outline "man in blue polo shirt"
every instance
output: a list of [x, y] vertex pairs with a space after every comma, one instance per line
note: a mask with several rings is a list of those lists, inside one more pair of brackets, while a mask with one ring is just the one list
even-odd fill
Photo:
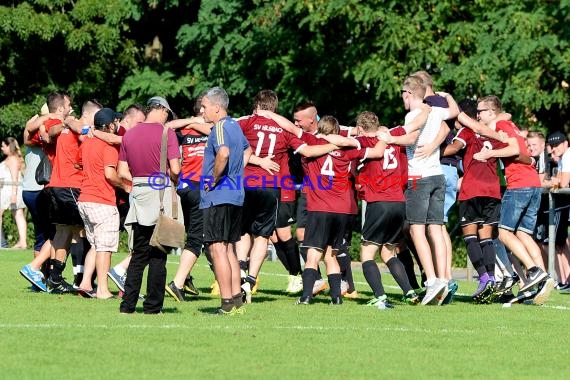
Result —
[[242, 179], [244, 171], [244, 162], [248, 161], [251, 154], [251, 149], [238, 123], [227, 115], [229, 100], [226, 91], [219, 87], [210, 88], [202, 100], [203, 116], [206, 122], [210, 122], [215, 124], [209, 136], [204, 152], [204, 159], [202, 171], [202, 179], [200, 208], [204, 210], [204, 243], [208, 243], [213, 262], [215, 275], [220, 287], [221, 307], [217, 313], [226, 315], [243, 313], [241, 287], [240, 269], [238, 261], [233, 249], [233, 243], [240, 241], [242, 209], [244, 194]]

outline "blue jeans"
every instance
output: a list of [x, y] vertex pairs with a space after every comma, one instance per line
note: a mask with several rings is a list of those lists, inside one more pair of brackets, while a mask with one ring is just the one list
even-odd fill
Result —
[[441, 167], [443, 171], [445, 179], [445, 187], [444, 210], [444, 223], [448, 223], [448, 214], [451, 208], [456, 202], [457, 190], [457, 186], [459, 178], [458, 171], [457, 167], [450, 165], [442, 164]]
[[499, 227], [514, 232], [521, 231], [532, 235], [535, 228], [538, 210], [540, 205], [541, 192], [541, 188], [533, 188], [507, 189], [503, 196], [501, 206], [501, 213]]
[[38, 212], [38, 198], [42, 190], [38, 191], [23, 191], [22, 193], [23, 201], [30, 213], [34, 227], [34, 239], [35, 237], [34, 250], [38, 252], [46, 241], [46, 237], [42, 228], [41, 218]]

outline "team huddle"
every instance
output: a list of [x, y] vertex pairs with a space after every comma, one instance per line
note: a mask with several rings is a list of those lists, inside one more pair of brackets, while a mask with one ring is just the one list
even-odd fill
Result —
[[[229, 97], [221, 87], [210, 88], [196, 100], [193, 117], [176, 119], [166, 99], [156, 96], [148, 100], [146, 108], [135, 104], [119, 114], [93, 100], [84, 103], [80, 119], [71, 116], [71, 97], [63, 92], [47, 96], [47, 110], [27, 123], [23, 139], [28, 148], [26, 171], [37, 179], [39, 170], [51, 164], [51, 174], [35, 193], [35, 208], [31, 211], [36, 234], [35, 259], [19, 272], [40, 290], [55, 293], [74, 293], [101, 299], [115, 297], [108, 289], [109, 278], [123, 291], [120, 313], [134, 313], [138, 300], [142, 298], [144, 314], [161, 313], [165, 291], [178, 301], [199, 293], [190, 274], [201, 253], [205, 252], [216, 279], [212, 292], [220, 295], [221, 305], [217, 312], [223, 315], [242, 314], [255, 293], [270, 240], [289, 276], [286, 292], [297, 297], [297, 305], [307, 305], [328, 287], [332, 305], [341, 305], [344, 297], [359, 297], [353, 282], [349, 248], [358, 213], [362, 216], [360, 257], [363, 274], [374, 295], [367, 305], [382, 309], [393, 308], [384, 290], [376, 257], [378, 253], [402, 291], [402, 300], [411, 305], [444, 305], [451, 302], [458, 288], [451, 271], [452, 247], [445, 225], [450, 208], [455, 203], [459, 162], [464, 173], [458, 195], [460, 222], [468, 254], [479, 276], [479, 286], [472, 298], [478, 303], [532, 299], [533, 304], [544, 304], [556, 284], [546, 272], [540, 248], [533, 238], [541, 194], [541, 183], [524, 139], [495, 95], [458, 105], [449, 93], [434, 93], [430, 75], [419, 71], [405, 78], [400, 93], [407, 112], [403, 125], [391, 129], [381, 125], [373, 111], [360, 112], [353, 127], [342, 127], [334, 116], [319, 117], [315, 103], [305, 101], [295, 106], [293, 122], [277, 113], [278, 99], [273, 90], [261, 90], [253, 100], [252, 114], [234, 119], [228, 115]], [[161, 212], [183, 216], [187, 241], [180, 255], [180, 263], [172, 280], [167, 283], [166, 253], [151, 244], [154, 229]], [[111, 254], [118, 249], [120, 228], [128, 231], [130, 256], [111, 268]], [[74, 284], [68, 283], [62, 276], [68, 254], [73, 258]], [[167, 185], [160, 192], [153, 186], [155, 173], [163, 173]], [[140, 295], [144, 270], [148, 266], [146, 295]], [[423, 286], [417, 283], [413, 256], [422, 273]], [[506, 179], [506, 189], [500, 189], [501, 165]], [[318, 266], [323, 259], [326, 270], [326, 282]], [[518, 283], [520, 296], [514, 297], [511, 290]]]

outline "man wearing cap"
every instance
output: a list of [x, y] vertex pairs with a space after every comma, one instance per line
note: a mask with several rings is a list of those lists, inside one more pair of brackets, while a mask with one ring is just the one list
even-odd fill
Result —
[[[120, 306], [120, 312], [126, 314], [134, 313], [142, 282], [144, 269], [148, 264], [147, 295], [143, 305], [144, 314], [157, 314], [161, 312], [164, 300], [164, 286], [166, 279], [166, 254], [157, 248], [150, 246], [149, 242], [158, 219], [160, 206], [159, 191], [151, 186], [160, 170], [161, 144], [164, 124], [173, 113], [166, 99], [155, 95], [147, 103], [147, 115], [145, 121], [128, 130], [123, 137], [119, 155], [118, 172], [120, 177], [134, 183], [131, 193], [132, 201], [124, 226], [132, 231], [132, 258], [127, 273], [124, 296]], [[159, 175], [166, 176], [168, 186], [164, 188], [164, 198], [163, 202], [166, 214], [171, 214], [172, 196], [177, 196], [170, 183], [177, 184], [180, 168], [180, 155], [178, 142], [174, 130], [167, 129], [167, 172]]]
[[214, 87], [207, 91], [202, 100], [203, 116], [205, 121], [215, 123], [209, 136], [204, 152], [204, 158], [202, 170], [202, 179], [200, 208], [204, 210], [204, 243], [209, 243], [209, 247], [214, 266], [215, 276], [220, 288], [221, 306], [217, 313], [224, 315], [243, 313], [241, 288], [240, 269], [238, 261], [233, 249], [233, 244], [240, 240], [241, 230], [242, 208], [244, 200], [244, 190], [241, 182], [244, 172], [244, 163], [248, 161], [251, 154], [251, 148], [238, 123], [228, 116], [227, 111], [229, 99], [225, 90], [219, 87]]
[[[95, 137], [87, 137], [82, 144], [78, 156], [78, 163], [83, 167], [83, 177], [78, 204], [79, 211], [85, 225], [86, 236], [91, 246], [85, 260], [85, 270], [83, 279], [80, 285], [80, 292], [86, 296], [107, 299], [113, 297], [108, 288], [107, 273], [110, 267], [111, 253], [117, 252], [119, 241], [119, 214], [116, 206], [115, 187], [122, 188], [122, 183], [116, 171], [118, 152], [114, 147]], [[114, 111], [108, 108], [103, 108], [95, 114], [94, 121], [95, 129], [110, 133], [114, 133], [116, 126], [115, 120], [117, 115]], [[93, 290], [91, 282], [92, 275], [95, 268], [97, 273], [97, 291]]]
[[[556, 213], [555, 220], [557, 221], [556, 232], [555, 247], [557, 262], [558, 289], [563, 292], [570, 292], [570, 254], [567, 243], [568, 233], [568, 222], [570, 211], [568, 207], [560, 209]], [[547, 143], [551, 148], [551, 153], [553, 157], [558, 159], [557, 174], [552, 176], [551, 181], [552, 187], [563, 188], [569, 187], [570, 181], [570, 151], [568, 141], [566, 135], [560, 131], [556, 131], [547, 137]], [[556, 196], [556, 207], [569, 206], [568, 198], [564, 195]]]
[[[116, 130], [112, 133], [106, 132], [96, 129], [92, 131], [93, 136], [115, 146], [116, 149], [119, 150], [122, 139], [127, 130], [131, 129], [139, 123], [144, 121], [146, 117], [144, 107], [136, 103], [128, 106], [122, 114], [117, 113], [116, 116], [121, 115], [121, 120], [118, 122]], [[126, 271], [130, 262], [131, 256], [130, 254], [112, 268], [111, 268], [108, 274], [120, 290], [124, 292], [124, 285], [126, 277]], [[124, 222], [128, 213], [129, 207], [129, 194], [121, 189], [116, 189], [117, 205], [120, 217], [120, 229], [124, 231]]]

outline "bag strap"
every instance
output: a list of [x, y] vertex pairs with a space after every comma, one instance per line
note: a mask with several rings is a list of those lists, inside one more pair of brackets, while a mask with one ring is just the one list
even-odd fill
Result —
[[[160, 171], [166, 176], [167, 150], [167, 141], [168, 137], [167, 133], [169, 128], [164, 125], [162, 135], [161, 144], [160, 167]], [[173, 185], [172, 187], [171, 194], [172, 206], [171, 213], [173, 219], [178, 219], [178, 203], [177, 196]], [[164, 189], [162, 186], [159, 194], [160, 202], [160, 211], [163, 215], [164, 211], [164, 206], [163, 202], [164, 194]], [[165, 177], [165, 182], [167, 179]]]

